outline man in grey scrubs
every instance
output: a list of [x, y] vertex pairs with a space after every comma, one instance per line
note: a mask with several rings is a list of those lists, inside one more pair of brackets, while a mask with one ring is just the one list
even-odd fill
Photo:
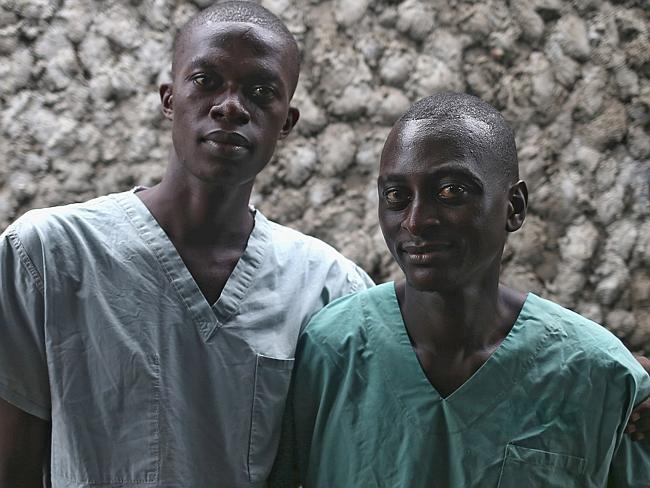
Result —
[[173, 83], [160, 86], [163, 113], [172, 123], [172, 148], [166, 173], [160, 185], [101, 197], [85, 203], [28, 212], [1, 234], [0, 248], [0, 487], [42, 487], [42, 466], [54, 487], [122, 486], [181, 487], [263, 487], [274, 459], [299, 329], [316, 310], [338, 297], [373, 285], [365, 272], [322, 242], [276, 224], [248, 205], [254, 179], [270, 160], [277, 141], [289, 135], [300, 114], [290, 103], [298, 79], [299, 57], [295, 39], [275, 16], [254, 3], [230, 2], [204, 10], [184, 27], [176, 39], [172, 69]]

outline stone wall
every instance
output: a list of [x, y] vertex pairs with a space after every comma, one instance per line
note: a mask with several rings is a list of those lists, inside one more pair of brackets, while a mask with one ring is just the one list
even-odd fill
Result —
[[[278, 150], [274, 160], [260, 177], [253, 200], [270, 217], [328, 241], [365, 267], [379, 281], [397, 275], [376, 223], [375, 175], [380, 148], [390, 126], [411, 102], [434, 91], [445, 89], [470, 91], [497, 106], [517, 130], [522, 173], [531, 188], [530, 213], [523, 230], [511, 237], [504, 259], [504, 279], [508, 284], [548, 296], [610, 327], [636, 349], [650, 352], [650, 6], [646, 0], [609, 2], [598, 0], [429, 0], [333, 0], [264, 0], [263, 4], [283, 17], [305, 52], [302, 74], [295, 101], [303, 114], [295, 132]], [[167, 79], [173, 30], [208, 1], [169, 0], [0, 0], [0, 229], [30, 208], [85, 200], [96, 195], [154, 183], [162, 176], [170, 140], [168, 123], [160, 115], [157, 85]]]

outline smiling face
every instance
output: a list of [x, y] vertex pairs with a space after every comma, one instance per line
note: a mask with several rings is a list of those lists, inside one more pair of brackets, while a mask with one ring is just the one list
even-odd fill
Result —
[[383, 150], [378, 181], [379, 205], [379, 221], [387, 246], [404, 273], [408, 285], [420, 291], [451, 291], [471, 282], [487, 279], [498, 279], [501, 256], [507, 233], [518, 229], [524, 221], [526, 202], [526, 188], [523, 182], [515, 182], [503, 172], [503, 167], [480, 141], [483, 128], [479, 121], [471, 119], [447, 121], [432, 119], [399, 122], [390, 133]]
[[251, 184], [255, 177], [265, 166], [272, 156], [277, 140], [288, 135], [298, 119], [298, 111], [289, 105], [297, 80], [295, 55], [282, 36], [255, 24], [235, 22], [214, 22], [199, 25], [186, 35], [174, 54], [174, 85], [162, 85], [161, 92], [164, 113], [172, 122], [172, 137], [175, 155], [174, 162], [182, 171], [200, 180], [221, 185]]

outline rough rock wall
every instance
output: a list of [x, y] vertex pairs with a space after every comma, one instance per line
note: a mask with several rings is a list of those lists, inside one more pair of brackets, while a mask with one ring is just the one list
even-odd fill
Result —
[[[604, 324], [638, 350], [650, 351], [650, 5], [646, 0], [609, 2], [600, 0], [450, 0], [446, 1], [400, 0], [266, 0], [262, 3], [284, 19], [304, 49], [304, 64], [295, 102], [303, 114], [294, 134], [279, 147], [273, 162], [259, 178], [253, 201], [270, 217], [327, 240], [363, 266], [379, 281], [397, 275], [376, 223], [375, 175], [381, 146], [391, 124], [415, 100], [441, 88], [474, 93], [500, 108], [517, 130], [522, 173], [531, 188], [530, 213], [523, 230], [512, 236], [504, 258], [505, 282], [555, 299]], [[135, 184], [151, 185], [161, 177], [170, 140], [168, 123], [160, 116], [157, 84], [167, 79], [173, 29], [210, 1], [154, 0], [0, 0], [0, 230], [27, 209], [87, 199], [99, 194], [127, 189]]]

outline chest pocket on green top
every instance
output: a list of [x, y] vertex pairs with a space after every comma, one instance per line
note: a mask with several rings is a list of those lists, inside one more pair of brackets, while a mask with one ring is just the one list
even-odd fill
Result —
[[271, 470], [279, 442], [282, 419], [285, 403], [289, 388], [294, 359], [277, 359], [258, 354], [256, 365], [248, 462], [249, 478], [251, 482], [261, 482], [265, 481]]
[[503, 463], [499, 480], [498, 488], [556, 488], [567, 488], [583, 486], [584, 482], [585, 460], [582, 458], [508, 444], [506, 447], [505, 458]]

